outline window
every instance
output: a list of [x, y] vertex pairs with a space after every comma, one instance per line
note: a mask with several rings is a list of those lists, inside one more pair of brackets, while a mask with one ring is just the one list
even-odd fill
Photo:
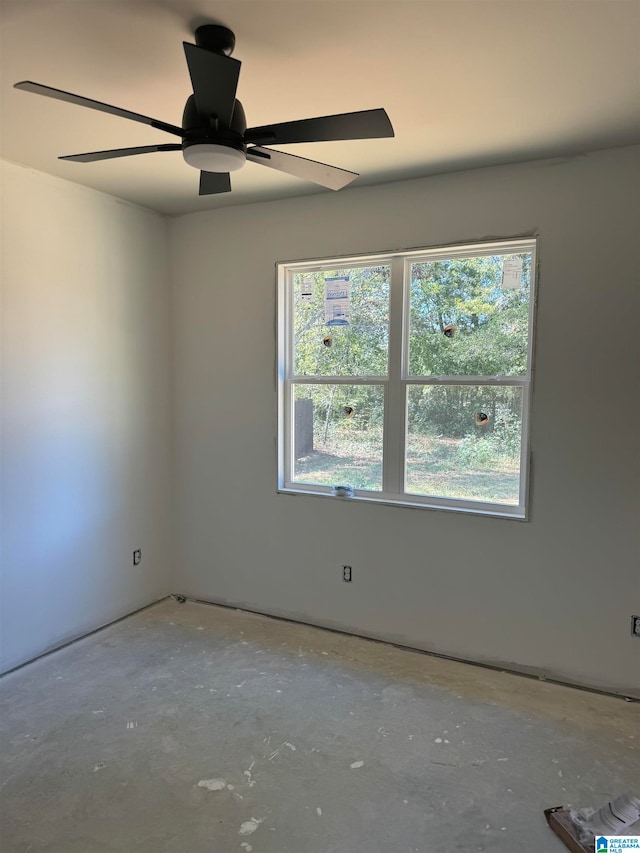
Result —
[[536, 240], [526, 239], [350, 258], [279, 264], [279, 490], [524, 518], [526, 514], [529, 418]]

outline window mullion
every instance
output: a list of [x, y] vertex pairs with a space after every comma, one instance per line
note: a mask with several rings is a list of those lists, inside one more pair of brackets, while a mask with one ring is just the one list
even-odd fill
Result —
[[384, 385], [387, 381], [386, 376], [382, 375], [378, 376], [326, 375], [296, 375], [290, 377], [290, 381], [295, 384], [320, 385]]
[[464, 385], [505, 387], [519, 386], [527, 388], [530, 380], [526, 377], [516, 376], [502, 376], [498, 377], [482, 376], [466, 376], [462, 375], [448, 376], [435, 376], [427, 375], [425, 376], [411, 376], [406, 379], [407, 385]]
[[404, 489], [404, 465], [405, 415], [404, 384], [401, 379], [402, 373], [403, 351], [404, 277], [405, 264], [402, 255], [393, 258], [391, 263], [389, 321], [388, 378], [385, 396], [384, 427], [383, 488], [386, 493], [402, 493]]

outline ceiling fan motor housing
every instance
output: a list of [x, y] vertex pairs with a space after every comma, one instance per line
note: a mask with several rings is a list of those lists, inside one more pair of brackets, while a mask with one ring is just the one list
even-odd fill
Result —
[[215, 116], [209, 117], [208, 124], [203, 126], [203, 117], [197, 112], [194, 95], [190, 95], [186, 103], [183, 115], [183, 155], [186, 162], [193, 167], [204, 171], [217, 172], [229, 172], [241, 169], [246, 160], [246, 146], [243, 139], [246, 128], [246, 117], [241, 103], [236, 98], [230, 128], [220, 126]]

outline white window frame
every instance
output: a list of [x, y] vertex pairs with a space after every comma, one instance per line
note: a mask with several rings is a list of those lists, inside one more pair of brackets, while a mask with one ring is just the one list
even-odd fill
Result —
[[[537, 237], [525, 237], [496, 241], [353, 256], [277, 263], [277, 303], [278, 459], [278, 492], [289, 494], [304, 494], [330, 497], [334, 500], [354, 500], [417, 508], [446, 510], [526, 520], [528, 516], [530, 453], [530, 417], [533, 371], [534, 322], [537, 290]], [[531, 252], [531, 264], [527, 372], [521, 376], [413, 376], [409, 374], [410, 265], [415, 262], [444, 260], [460, 257], [507, 255]], [[402, 491], [405, 472], [407, 390], [410, 385], [460, 385], [522, 387], [522, 419], [519, 503], [513, 505], [444, 497], [415, 495]], [[389, 344], [387, 374], [382, 376], [297, 376], [293, 373], [294, 281], [295, 274], [383, 265], [390, 264]], [[384, 387], [383, 489], [377, 492], [356, 489], [352, 498], [334, 497], [331, 486], [305, 484], [292, 481], [294, 466], [294, 407], [292, 403], [292, 387], [296, 384], [376, 385]]]

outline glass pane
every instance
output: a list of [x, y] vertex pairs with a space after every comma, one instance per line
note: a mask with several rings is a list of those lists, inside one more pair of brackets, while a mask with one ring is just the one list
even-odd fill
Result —
[[406, 453], [406, 492], [417, 494], [519, 505], [521, 435], [522, 429], [522, 387], [515, 387], [458, 386], [408, 386], [407, 448]]
[[294, 465], [293, 480], [299, 483], [329, 485], [350, 485], [355, 488], [381, 491], [382, 485], [384, 390], [382, 386], [310, 385], [298, 384], [293, 387], [294, 407]]
[[[380, 266], [324, 271], [293, 275], [294, 301], [294, 375], [349, 376], [374, 376], [385, 375], [387, 370], [390, 266]], [[347, 296], [347, 302], [324, 298], [336, 294], [336, 287], [344, 279], [343, 285]]]
[[412, 376], [522, 376], [527, 372], [531, 259], [531, 253], [463, 258], [413, 263], [411, 267], [410, 304], [410, 342], [409, 370]]

